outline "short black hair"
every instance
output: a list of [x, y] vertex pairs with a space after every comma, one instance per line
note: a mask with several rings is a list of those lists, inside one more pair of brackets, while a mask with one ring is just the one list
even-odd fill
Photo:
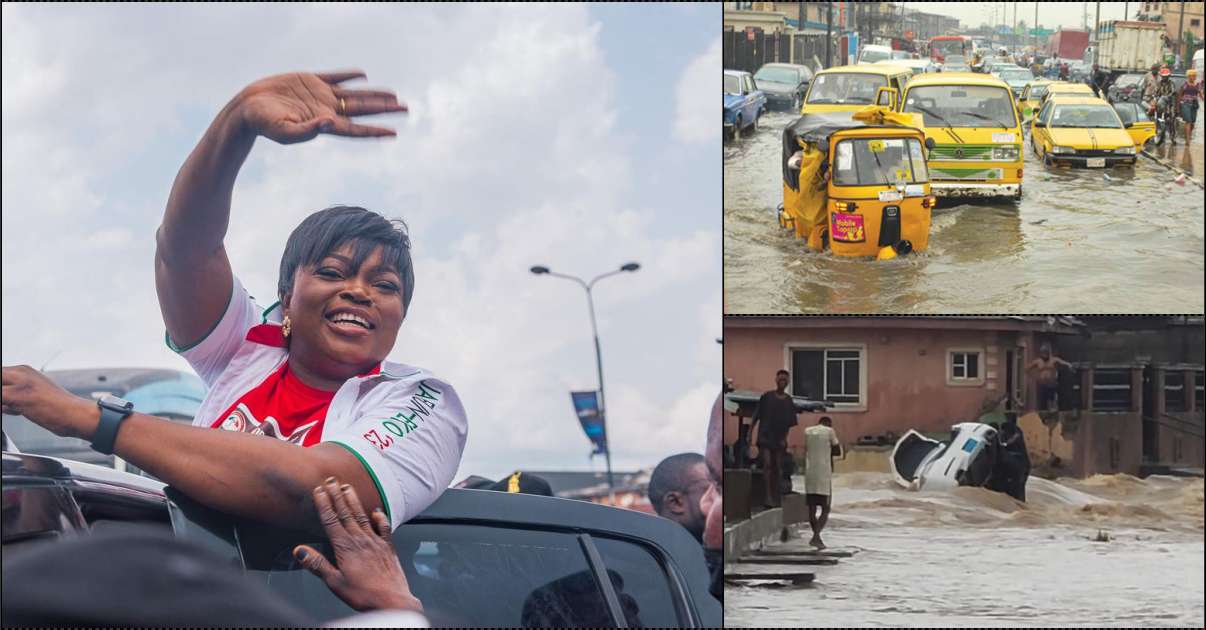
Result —
[[699, 453], [686, 452], [667, 457], [656, 466], [651, 475], [647, 491], [651, 503], [655, 511], [660, 515], [662, 508], [662, 502], [666, 493], [673, 491], [686, 492], [689, 481], [687, 471], [692, 467], [698, 464], [705, 463], [704, 457]]
[[826, 426], [832, 426], [832, 419], [828, 416], [823, 416], [819, 419], [819, 423], [820, 423]]
[[408, 310], [414, 288], [414, 275], [411, 254], [411, 246], [406, 224], [400, 219], [388, 219], [381, 215], [361, 207], [339, 205], [315, 212], [304, 219], [289, 236], [281, 261], [277, 295], [282, 299], [293, 290], [293, 279], [297, 268], [314, 265], [345, 244], [351, 243], [353, 247], [352, 268], [356, 271], [377, 247], [384, 247], [383, 258], [385, 264], [393, 266], [401, 277], [403, 306]]
[[781, 374], [785, 375], [790, 376], [790, 373], [785, 369], [781, 369], [776, 372], [776, 376], [777, 376]]

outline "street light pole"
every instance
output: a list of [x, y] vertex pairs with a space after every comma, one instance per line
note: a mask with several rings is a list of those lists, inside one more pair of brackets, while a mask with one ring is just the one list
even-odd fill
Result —
[[603, 374], [601, 356], [601, 349], [593, 300], [593, 287], [601, 279], [626, 272], [636, 272], [640, 267], [639, 263], [630, 262], [622, 265], [619, 269], [602, 274], [587, 282], [578, 277], [554, 272], [545, 266], [534, 266], [529, 269], [535, 275], [547, 275], [573, 281], [582, 287], [586, 294], [596, 357], [596, 362], [598, 381], [599, 416], [602, 420], [603, 438], [605, 446], [604, 454], [606, 463], [610, 505], [615, 505], [614, 485], [610, 454], [611, 444], [608, 436]]

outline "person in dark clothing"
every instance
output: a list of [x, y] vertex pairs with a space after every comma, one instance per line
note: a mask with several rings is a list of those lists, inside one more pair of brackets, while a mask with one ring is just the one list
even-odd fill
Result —
[[1015, 420], [1011, 419], [1000, 425], [999, 437], [1001, 450], [999, 469], [1002, 477], [1001, 490], [1020, 501], [1026, 502], [1026, 484], [1031, 466], [1026, 447], [1023, 433]]
[[701, 542], [706, 521], [706, 517], [702, 510], [701, 498], [711, 484], [706, 461], [703, 455], [688, 452], [670, 456], [661, 461], [652, 472], [647, 490], [650, 503], [658, 515], [681, 525], [695, 538]]
[[1107, 92], [1110, 75], [1100, 68], [1098, 64], [1093, 64], [1090, 76], [1090, 85], [1098, 98], [1102, 98]]
[[755, 434], [766, 487], [766, 507], [780, 507], [782, 490], [780, 483], [782, 472], [782, 461], [786, 448], [787, 436], [791, 427], [797, 424], [797, 411], [792, 396], [785, 391], [789, 381], [789, 373], [785, 370], [779, 370], [776, 375], [776, 389], [765, 393], [760, 398], [751, 423], [751, 433]]

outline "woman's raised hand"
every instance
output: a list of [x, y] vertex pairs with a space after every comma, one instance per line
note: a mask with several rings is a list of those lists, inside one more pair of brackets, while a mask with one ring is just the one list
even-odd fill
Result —
[[257, 81], [246, 87], [237, 98], [239, 113], [248, 130], [283, 144], [289, 144], [308, 141], [320, 133], [354, 137], [380, 137], [397, 135], [393, 129], [355, 123], [351, 117], [394, 112], [407, 112], [407, 107], [399, 102], [392, 91], [341, 88], [340, 84], [351, 79], [366, 78], [360, 70], [322, 73], [292, 73], [272, 76]]

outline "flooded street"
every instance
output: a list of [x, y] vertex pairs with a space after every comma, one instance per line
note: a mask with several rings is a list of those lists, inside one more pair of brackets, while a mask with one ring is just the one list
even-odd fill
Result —
[[[1118, 313], [1200, 313], [1204, 306], [1203, 190], [1192, 183], [1174, 184], [1175, 173], [1142, 156], [1136, 166], [1105, 169], [1045, 168], [1034, 155], [1026, 138], [1022, 201], [944, 203], [934, 210], [929, 251], [883, 262], [811, 252], [776, 223], [776, 207], [782, 202], [781, 129], [796, 116], [782, 112], [764, 116], [760, 131], [724, 146], [724, 236], [725, 312], [730, 314], [861, 313], [1010, 313], [1039, 312]], [[1195, 130], [1197, 160], [1191, 160], [1185, 144], [1155, 150], [1186, 171], [1201, 163], [1202, 124]]]
[[[823, 538], [831, 548], [858, 551], [835, 566], [808, 567], [818, 574], [812, 586], [779, 590], [748, 586], [725, 587], [726, 627], [773, 626], [1203, 626], [1203, 480], [1155, 476], [1142, 480], [1125, 475], [1098, 476], [1083, 480], [1029, 479], [1027, 504], [980, 488], [960, 488], [954, 493], [917, 493], [898, 488], [887, 473], [851, 473], [834, 476], [834, 509]], [[775, 549], [804, 549], [808, 535], [807, 525], [798, 537]], [[733, 564], [727, 570], [745, 572], [773, 571], [777, 567]], [[1108, 533], [1110, 542], [1092, 541], [1100, 529]]]

